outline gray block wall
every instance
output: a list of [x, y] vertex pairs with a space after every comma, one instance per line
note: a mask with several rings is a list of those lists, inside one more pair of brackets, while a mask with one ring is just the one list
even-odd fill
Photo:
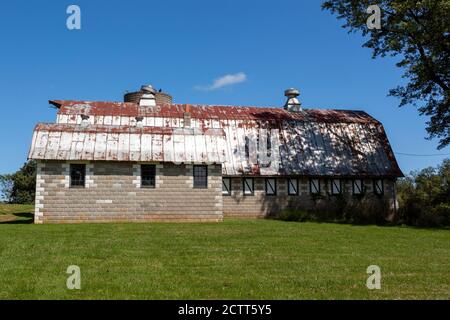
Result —
[[[140, 163], [126, 162], [91, 162], [39, 161], [37, 173], [35, 223], [122, 222], [166, 221], [183, 222], [215, 222], [222, 221], [223, 217], [261, 218], [275, 215], [286, 209], [313, 209], [315, 204], [314, 197], [310, 194], [309, 178], [299, 178], [299, 195], [288, 195], [287, 186], [287, 178], [277, 178], [277, 196], [265, 195], [265, 178], [254, 178], [255, 191], [253, 195], [243, 195], [243, 177], [231, 177], [232, 191], [230, 196], [222, 195], [222, 184], [221, 165], [208, 165], [208, 189], [193, 189], [193, 165], [178, 165], [167, 163], [156, 163], [156, 185], [154, 189], [141, 187], [140, 174]], [[69, 163], [86, 163], [86, 188], [70, 188]], [[395, 182], [391, 180], [384, 180], [384, 198], [393, 203], [393, 190]], [[326, 200], [331, 185], [321, 178], [321, 193]], [[343, 180], [343, 190], [347, 195], [352, 193], [352, 180]], [[368, 194], [374, 192], [371, 178], [363, 181]]]
[[69, 162], [53, 161], [39, 161], [38, 166], [35, 223], [69, 223], [92, 222], [108, 222], [171, 221], [181, 222], [200, 221], [207, 221], [216, 222], [222, 220], [221, 165], [208, 165], [208, 189], [193, 189], [193, 165], [156, 164], [156, 188], [140, 188], [140, 164], [128, 162], [78, 162], [86, 164], [86, 183], [85, 188], [70, 188]]

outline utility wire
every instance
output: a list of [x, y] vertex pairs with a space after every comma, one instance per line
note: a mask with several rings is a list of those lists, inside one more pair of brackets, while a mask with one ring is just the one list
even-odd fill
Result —
[[438, 156], [450, 156], [450, 153], [444, 154], [414, 154], [406, 153], [396, 152], [394, 153], [398, 155], [409, 156], [425, 157]]

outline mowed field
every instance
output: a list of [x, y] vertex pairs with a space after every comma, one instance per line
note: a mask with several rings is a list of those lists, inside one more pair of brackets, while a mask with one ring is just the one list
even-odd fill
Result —
[[[338, 224], [303, 223], [264, 220], [229, 220], [216, 224], [131, 224], [32, 225], [31, 206], [18, 206], [0, 205], [0, 299], [419, 299], [450, 299], [450, 230], [400, 227], [357, 226]], [[67, 267], [75, 264], [81, 268], [81, 290], [70, 290], [66, 288]], [[381, 290], [368, 290], [366, 286], [368, 265], [378, 265], [381, 269]]]

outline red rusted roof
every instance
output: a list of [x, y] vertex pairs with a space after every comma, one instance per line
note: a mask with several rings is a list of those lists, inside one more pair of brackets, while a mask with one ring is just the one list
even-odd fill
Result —
[[224, 136], [225, 134], [223, 129], [219, 128], [215, 129], [211, 128], [208, 129], [204, 128], [184, 128], [162, 127], [151, 127], [147, 126], [143, 127], [132, 126], [128, 125], [124, 126], [100, 125], [89, 125], [85, 126], [73, 124], [38, 123], [33, 131], [60, 132], [71, 132], [94, 133], [117, 133], [140, 134], [152, 134], [169, 135], [176, 134], [195, 135], [195, 134]]
[[[40, 124], [36, 127], [29, 157], [34, 159], [75, 160], [162, 161], [220, 161], [224, 175], [261, 175], [266, 176], [281, 175], [375, 177], [398, 177], [403, 175], [399, 168], [384, 130], [382, 124], [363, 111], [306, 109], [300, 112], [290, 112], [280, 108], [225, 106], [208, 106], [181, 104], [162, 105], [153, 107], [142, 107], [134, 103], [109, 102], [69, 101], [54, 100], [49, 102], [59, 109], [57, 124]], [[271, 152], [265, 150], [267, 138], [270, 140]], [[186, 111], [190, 114], [191, 122], [186, 122], [184, 118]], [[264, 159], [270, 153], [271, 159]]]
[[146, 116], [170, 118], [181, 118], [188, 109], [192, 118], [201, 119], [232, 120], [256, 120], [273, 121], [290, 120], [324, 122], [355, 123], [377, 123], [379, 122], [363, 111], [347, 110], [338, 110], [306, 109], [301, 112], [290, 112], [280, 108], [256, 107], [234, 106], [222, 106], [178, 104], [169, 104], [152, 107], [141, 107], [135, 103], [123, 102], [97, 102], [83, 101], [61, 100], [51, 100], [50, 103], [60, 109], [57, 114], [76, 115], [80, 114], [94, 116], [124, 116], [133, 117]]

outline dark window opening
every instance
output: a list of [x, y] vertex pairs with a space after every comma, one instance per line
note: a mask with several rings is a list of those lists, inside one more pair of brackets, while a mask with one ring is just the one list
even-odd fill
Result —
[[360, 179], [356, 179], [358, 180], [353, 180], [353, 193], [354, 195], [358, 195], [363, 194], [364, 190], [364, 185], [362, 180]]
[[208, 178], [208, 170], [207, 166], [201, 165], [195, 165], [193, 169], [194, 183], [194, 188], [207, 188]]
[[341, 180], [339, 179], [332, 179], [331, 182], [331, 191], [332, 195], [338, 195], [342, 193], [342, 189]]
[[298, 179], [288, 179], [288, 195], [298, 195]]
[[84, 164], [71, 164], [70, 167], [70, 187], [74, 187], [83, 188], [85, 187], [86, 165]]
[[311, 179], [310, 182], [310, 192], [313, 194], [320, 194], [320, 180], [318, 179]]
[[374, 193], [378, 195], [383, 195], [384, 193], [384, 185], [383, 180], [379, 179], [375, 180], [374, 181]]
[[144, 188], [155, 188], [156, 167], [155, 165], [141, 165], [141, 187]]
[[227, 196], [231, 195], [231, 179], [229, 178], [222, 178], [222, 195], [226, 195]]
[[253, 178], [244, 178], [243, 181], [243, 191], [244, 195], [254, 195], [254, 182]]
[[272, 178], [267, 178], [265, 181], [266, 196], [267, 195], [276, 195], [277, 193], [277, 186], [276, 179]]

